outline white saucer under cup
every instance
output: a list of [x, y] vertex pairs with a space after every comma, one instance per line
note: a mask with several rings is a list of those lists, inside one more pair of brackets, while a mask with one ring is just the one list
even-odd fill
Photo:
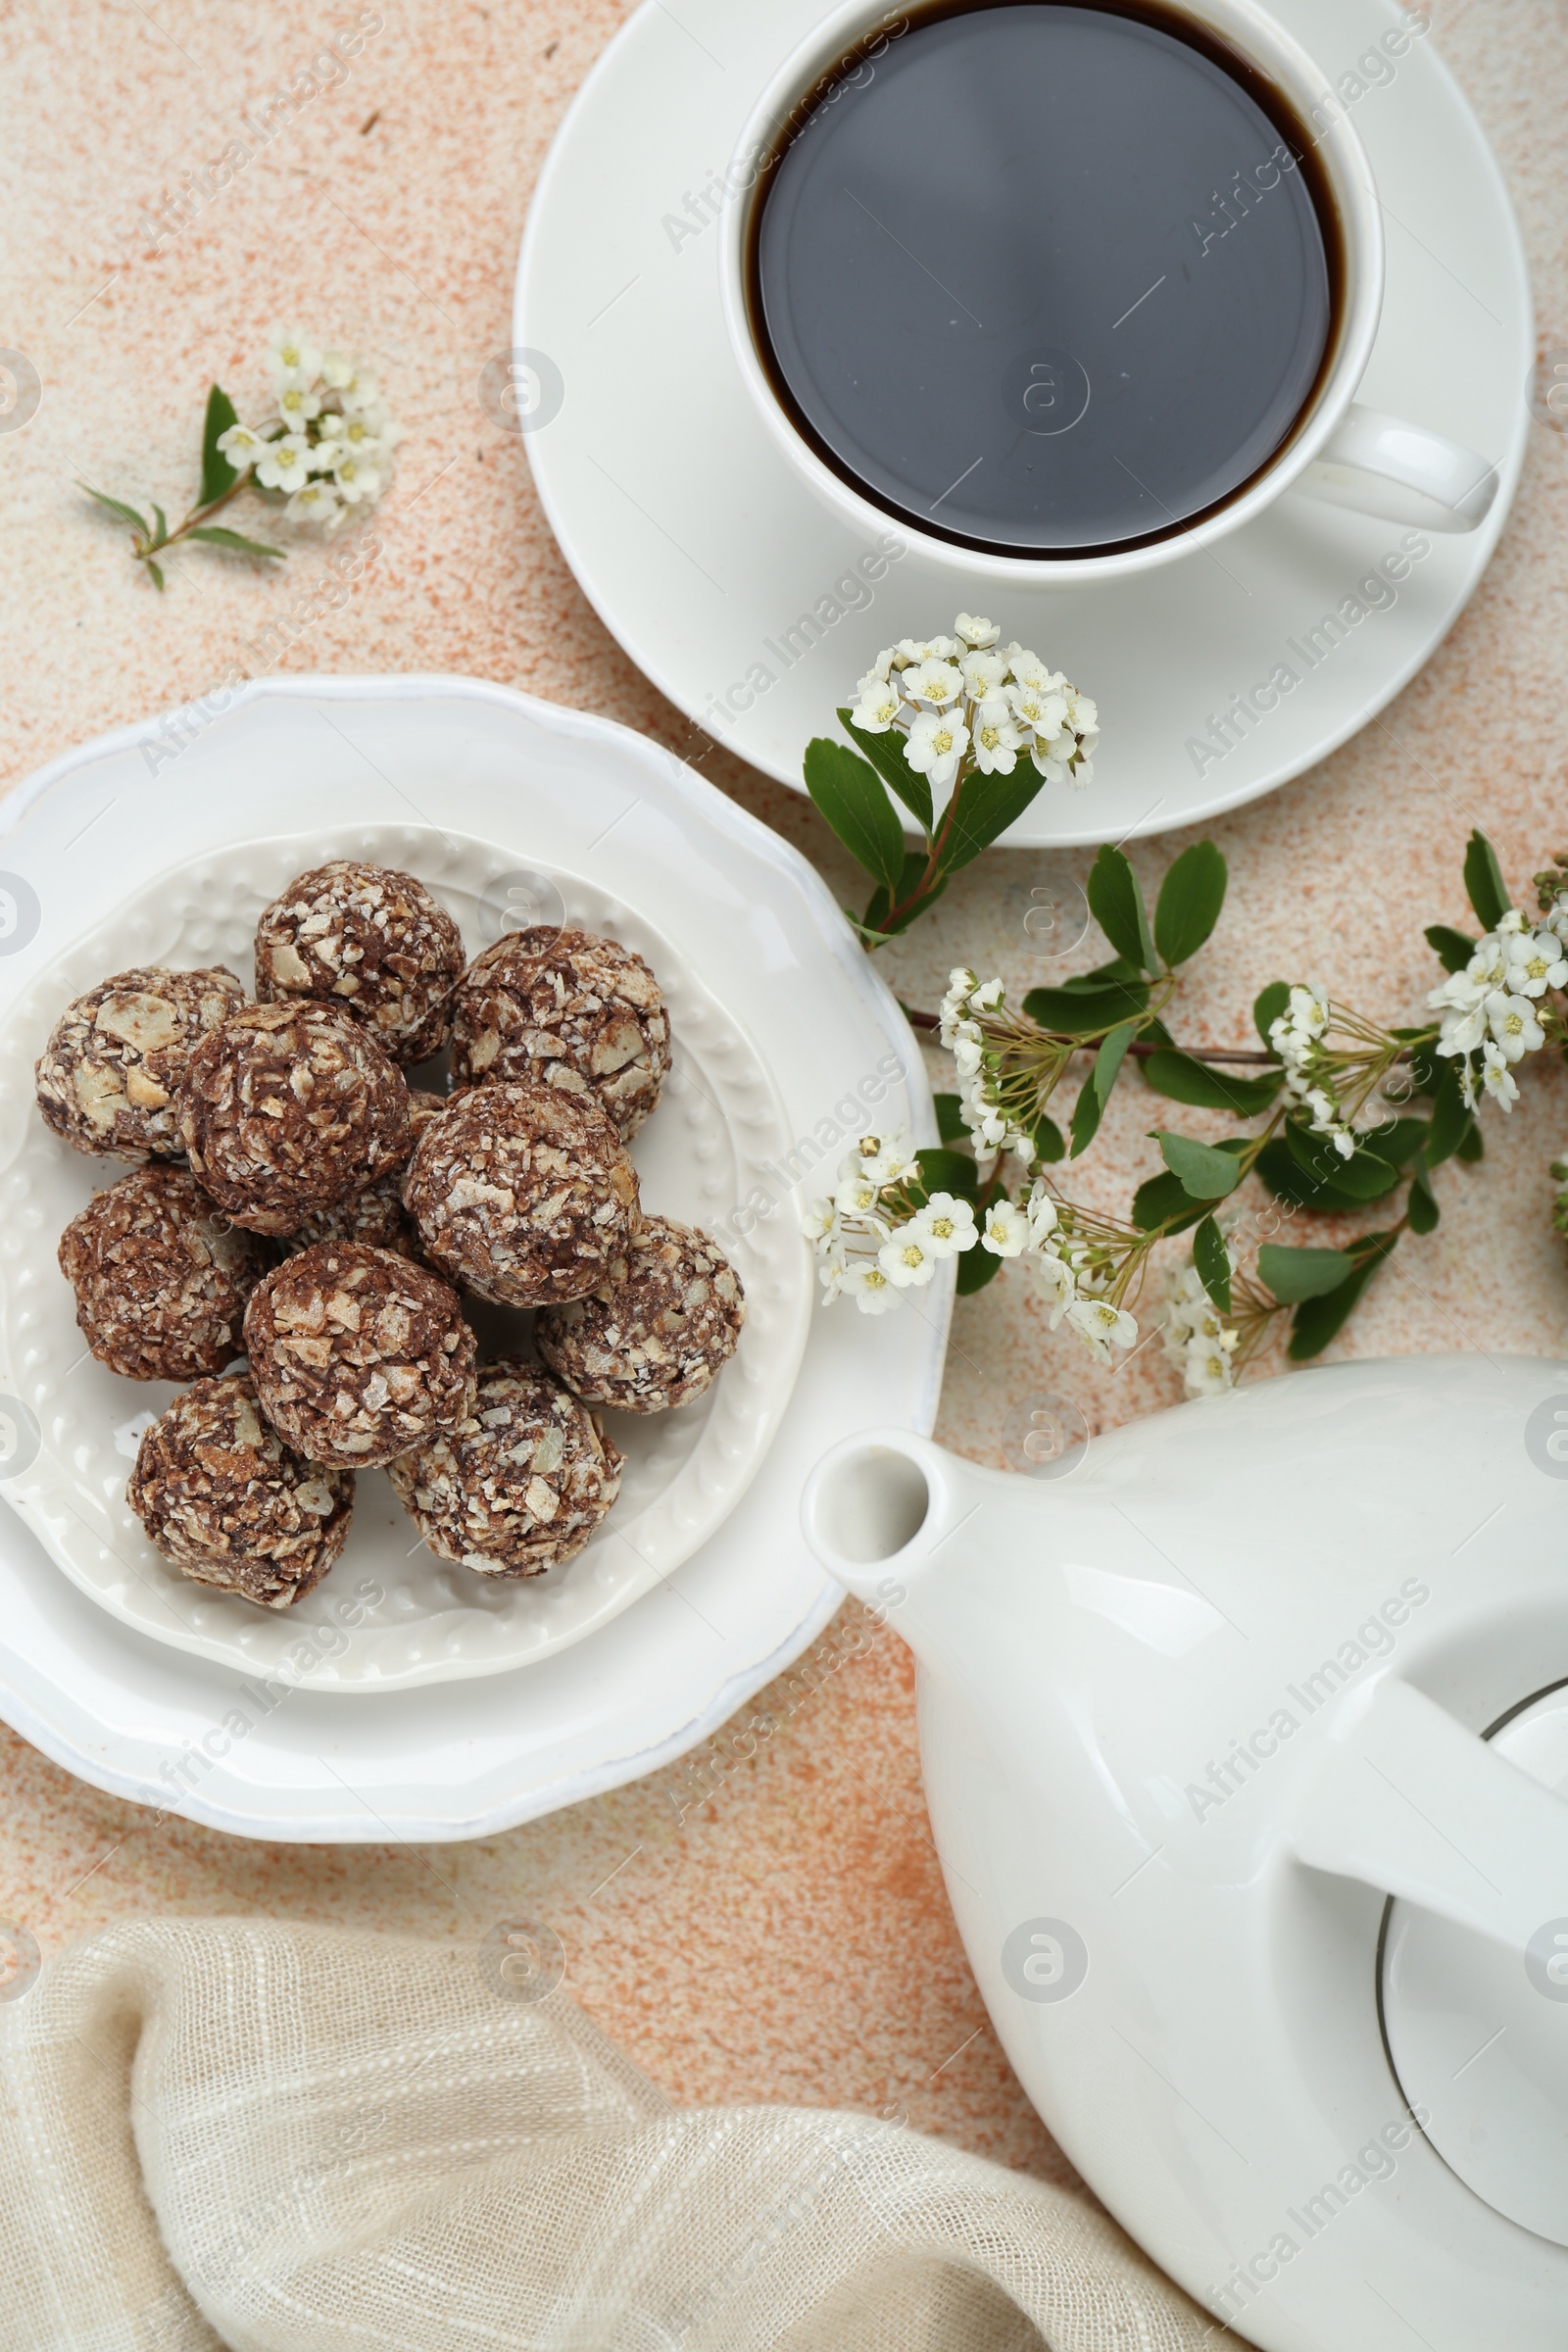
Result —
[[1382, 198], [1387, 260], [1382, 320], [1357, 400], [1480, 451], [1496, 465], [1497, 494], [1484, 524], [1466, 536], [1444, 536], [1288, 495], [1220, 544], [1123, 582], [992, 595], [996, 610], [969, 604], [960, 577], [910, 550], [891, 519], [884, 538], [836, 521], [802, 486], [763, 426], [739, 374], [722, 315], [719, 245], [726, 167], [760, 94], [824, 13], [809, 0], [774, 0], [743, 10], [692, 0], [675, 15], [649, 0], [601, 58], [567, 116], [539, 179], [518, 267], [514, 336], [559, 368], [564, 398], [523, 422], [541, 503], [587, 596], [640, 666], [690, 717], [754, 764], [800, 790], [806, 742], [837, 731], [834, 712], [880, 646], [948, 627], [965, 603], [1058, 665], [1098, 704], [1103, 728], [1088, 791], [1047, 785], [1006, 841], [1056, 847], [1166, 830], [1246, 803], [1319, 762], [1393, 699], [1442, 640], [1478, 583], [1504, 522], [1527, 440], [1534, 323], [1522, 251], [1501, 173], [1428, 31], [1373, 81], [1354, 69], [1403, 17], [1384, 0], [1277, 0], [1270, 11], [1341, 89]]

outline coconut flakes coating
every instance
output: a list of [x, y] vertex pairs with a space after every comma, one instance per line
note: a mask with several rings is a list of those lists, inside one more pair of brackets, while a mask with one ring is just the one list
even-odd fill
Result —
[[583, 1549], [618, 1494], [622, 1458], [590, 1411], [546, 1371], [520, 1361], [501, 1360], [481, 1367], [472, 1414], [458, 1428], [389, 1465], [391, 1481], [431, 1550], [485, 1577], [530, 1577], [570, 1559]]
[[455, 1291], [429, 1271], [386, 1250], [324, 1242], [289, 1257], [255, 1289], [243, 1329], [252, 1377], [263, 1410], [289, 1446], [314, 1461], [362, 1467], [381, 1464], [462, 1422], [470, 1407], [475, 1343]]
[[[285, 1251], [292, 1253], [322, 1242], [352, 1243], [388, 1250], [416, 1261], [421, 1257], [417, 1236], [401, 1200], [407, 1161], [392, 1166], [370, 1186], [328, 1207], [312, 1212], [280, 1243]], [[448, 1107], [448, 1099], [425, 1091], [409, 1089], [411, 1144], [433, 1118]]]
[[267, 1234], [288, 1234], [311, 1213], [367, 1189], [378, 1176], [406, 1160], [410, 1147], [409, 1094], [401, 1072], [350, 1015], [335, 1005], [308, 1002], [247, 1006], [203, 1040], [190, 1056], [178, 1102], [178, 1130], [195, 1175], [237, 1224]]
[[203, 1379], [179, 1396], [143, 1437], [125, 1494], [156, 1548], [194, 1581], [225, 1590], [268, 1608], [285, 1609], [311, 1591], [340, 1555], [350, 1526], [355, 1484], [352, 1472], [314, 1464], [291, 1452], [262, 1416], [255, 1386], [247, 1376]]
[[700, 1231], [660, 1216], [649, 1216], [603, 1282], [583, 1298], [542, 1310], [535, 1327], [535, 1343], [546, 1365], [587, 1402], [652, 1413], [677, 1406], [705, 1391], [735, 1348], [746, 1312], [742, 1283], [717, 1246]]
[[670, 1061], [668, 1017], [658, 982], [644, 958], [614, 941], [579, 930], [533, 927], [504, 935], [472, 963], [453, 1004], [453, 1067], [455, 1084], [530, 1082], [596, 1099], [625, 1140], [640, 1126], [656, 1102]]
[[193, 1047], [246, 1003], [246, 990], [234, 974], [222, 966], [183, 971], [142, 966], [112, 976], [73, 1002], [56, 1023], [34, 1070], [39, 1109], [50, 1128], [77, 1151], [134, 1161], [178, 1157], [183, 1150], [176, 1128], [175, 1100]]
[[450, 1032], [450, 1001], [464, 971], [465, 954], [458, 926], [421, 882], [404, 871], [340, 858], [298, 876], [261, 915], [255, 941], [256, 994], [263, 1001], [328, 1000], [342, 1004], [399, 1064], [419, 1061], [443, 1048]]
[[185, 1168], [153, 1164], [133, 1171], [103, 1190], [67, 1227], [58, 1249], [59, 1265], [75, 1292], [76, 1319], [94, 1356], [116, 1373], [132, 1379], [185, 1381], [218, 1373], [243, 1352], [241, 1329], [247, 1299], [270, 1262], [262, 1240], [231, 1225]]
[[637, 1176], [610, 1120], [588, 1100], [547, 1086], [512, 1085], [480, 1086], [459, 1097], [421, 1135], [409, 1165], [403, 1197], [430, 1264], [491, 1302], [530, 1308], [580, 1296], [592, 1289], [625, 1250], [639, 1213]]

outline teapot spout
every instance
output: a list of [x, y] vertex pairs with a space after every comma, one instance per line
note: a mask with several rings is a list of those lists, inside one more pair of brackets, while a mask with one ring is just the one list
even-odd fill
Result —
[[808, 1479], [802, 1496], [802, 1524], [807, 1543], [819, 1563], [852, 1592], [872, 1607], [895, 1605], [932, 1575], [934, 1555], [975, 1506], [963, 1490], [976, 1474], [963, 1461], [906, 1430], [884, 1429], [858, 1433], [826, 1453]]

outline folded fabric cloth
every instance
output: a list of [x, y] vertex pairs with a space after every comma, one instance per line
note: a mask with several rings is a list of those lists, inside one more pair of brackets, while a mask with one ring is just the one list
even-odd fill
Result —
[[221, 1919], [129, 1923], [73, 1947], [0, 2009], [0, 2344], [27, 2352], [1198, 2352], [1214, 2328], [1106, 2219], [1063, 2193], [867, 2115], [775, 2108], [677, 2109], [590, 2025], [519, 1936], [524, 1954]]

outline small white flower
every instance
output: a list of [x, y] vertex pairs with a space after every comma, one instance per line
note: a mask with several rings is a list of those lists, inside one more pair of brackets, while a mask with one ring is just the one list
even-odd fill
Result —
[[1502, 1049], [1489, 1041], [1483, 1049], [1483, 1084], [1487, 1093], [1499, 1102], [1504, 1111], [1511, 1110], [1512, 1103], [1519, 1099], [1519, 1090], [1509, 1068], [1509, 1058]]
[[971, 1204], [945, 1192], [932, 1196], [906, 1230], [915, 1231], [932, 1256], [938, 1259], [954, 1256], [974, 1247], [979, 1238]]
[[1066, 1309], [1066, 1319], [1097, 1356], [1108, 1361], [1112, 1348], [1129, 1349], [1137, 1344], [1138, 1327], [1133, 1315], [1103, 1299], [1079, 1298]]
[[862, 679], [860, 700], [851, 713], [853, 724], [866, 732], [877, 733], [888, 731], [899, 714], [902, 705], [898, 687], [890, 683]]
[[834, 1233], [837, 1221], [837, 1212], [833, 1201], [821, 1198], [809, 1206], [802, 1216], [801, 1229], [806, 1238], [814, 1243], [824, 1241]]
[[982, 701], [999, 693], [1005, 679], [1007, 664], [998, 654], [972, 651], [960, 660], [958, 666], [970, 697]]
[[896, 649], [888, 648], [879, 653], [874, 662], [860, 683], [862, 688], [868, 679], [883, 683], [887, 683], [896, 656]]
[[902, 1302], [899, 1290], [878, 1264], [860, 1261], [848, 1266], [843, 1273], [840, 1287], [844, 1293], [854, 1297], [860, 1312], [879, 1315], [898, 1307]]
[[312, 453], [310, 444], [303, 435], [290, 433], [269, 443], [256, 467], [256, 477], [263, 486], [290, 493], [297, 493], [310, 477]]
[[877, 1253], [877, 1261], [889, 1283], [900, 1289], [926, 1286], [935, 1276], [939, 1253], [913, 1220], [892, 1233]]
[[378, 429], [385, 430], [379, 385], [376, 379], [357, 363], [348, 380], [333, 387], [345, 416], [378, 419]]
[[1079, 757], [1069, 768], [1066, 779], [1068, 785], [1074, 789], [1083, 789], [1093, 782], [1095, 773], [1093, 761], [1085, 757]]
[[327, 351], [321, 355], [318, 372], [328, 388], [339, 391], [354, 382], [358, 366], [350, 355]]
[[349, 449], [362, 456], [383, 463], [390, 447], [390, 435], [384, 440], [369, 417], [358, 415], [348, 416], [326, 411], [317, 420], [318, 434], [322, 445], [332, 444]]
[[1465, 977], [1473, 984], [1485, 989], [1495, 989], [1504, 985], [1507, 974], [1507, 956], [1502, 941], [1496, 934], [1488, 933], [1479, 941], [1465, 969]]
[[246, 425], [237, 422], [218, 437], [216, 446], [236, 471], [248, 470], [269, 446], [262, 437]]
[[336, 459], [332, 466], [332, 476], [344, 502], [349, 505], [374, 500], [380, 493], [381, 477], [378, 468], [365, 458], [346, 453]]
[[287, 431], [292, 434], [303, 434], [305, 425], [316, 418], [320, 413], [320, 396], [301, 384], [284, 384], [278, 392], [278, 412]]
[[1498, 936], [1505, 940], [1522, 935], [1529, 928], [1527, 917], [1520, 908], [1509, 908], [1496, 926]]
[[1544, 1043], [1544, 1032], [1529, 1000], [1498, 991], [1489, 996], [1486, 1002], [1487, 1018], [1493, 1037], [1508, 1062], [1517, 1062], [1526, 1053], [1538, 1050]]
[[1010, 774], [1015, 766], [1017, 752], [1025, 747], [1026, 738], [1013, 722], [1008, 706], [1001, 700], [981, 701], [974, 713], [973, 739], [976, 768], [983, 773]]
[[969, 743], [969, 731], [960, 719], [954, 715], [926, 712], [917, 717], [905, 742], [905, 758], [912, 769], [927, 776], [934, 789], [944, 789], [954, 782], [959, 761]]
[[279, 388], [306, 387], [313, 383], [321, 372], [322, 362], [319, 350], [299, 330], [274, 329], [270, 337], [267, 357], [269, 367]]
[[962, 696], [964, 682], [961, 672], [951, 662], [934, 659], [925, 661], [904, 674], [903, 687], [905, 694], [916, 702], [933, 705], [940, 710]]
[[1028, 683], [1011, 685], [1006, 691], [1006, 698], [1018, 722], [1032, 730], [1039, 740], [1050, 742], [1059, 733], [1065, 714], [1065, 702], [1058, 693]]
[[1054, 1331], [1076, 1297], [1076, 1283], [1071, 1267], [1052, 1250], [1041, 1250], [1025, 1255], [1023, 1262], [1051, 1302], [1050, 1328]]
[[956, 635], [974, 649], [985, 649], [994, 646], [1000, 637], [1000, 628], [984, 618], [961, 612], [956, 615], [955, 626]]
[[1033, 652], [1014, 647], [1009, 649], [1008, 660], [1012, 678], [1020, 688], [1031, 689], [1043, 697], [1052, 696], [1066, 683], [1061, 673], [1055, 672]]
[[317, 523], [330, 526], [342, 514], [341, 494], [333, 481], [322, 476], [306, 481], [289, 499], [285, 509], [286, 519], [296, 523]]
[[938, 635], [929, 640], [926, 649], [928, 657], [950, 662], [956, 662], [966, 649], [956, 637]]
[[1234, 1374], [1229, 1350], [1217, 1339], [1204, 1337], [1192, 1339], [1186, 1347], [1183, 1359], [1184, 1380], [1188, 1394], [1200, 1396], [1224, 1393], [1234, 1385]]
[[850, 1267], [842, 1243], [834, 1240], [822, 1253], [822, 1258], [818, 1268], [818, 1278], [823, 1288], [824, 1295], [821, 1303], [825, 1306], [831, 1304], [841, 1295]]
[[971, 994], [971, 1004], [977, 1012], [988, 1011], [1000, 1005], [1004, 998], [1005, 984], [1000, 976], [996, 976], [976, 987]]
[[999, 1200], [988, 1208], [981, 1240], [983, 1248], [1003, 1259], [1018, 1257], [1033, 1239], [1029, 1217], [1024, 1210], [1006, 1200]]
[[1568, 892], [1560, 891], [1555, 896], [1551, 909], [1544, 916], [1544, 927], [1560, 940], [1568, 941]]
[[1056, 1204], [1041, 1180], [1037, 1180], [1025, 1204], [1033, 1241], [1037, 1247], [1042, 1246], [1056, 1228], [1058, 1220]]
[[1568, 959], [1564, 958], [1560, 943], [1550, 932], [1543, 929], [1533, 933], [1509, 937], [1506, 941], [1507, 986], [1514, 994], [1537, 1000], [1549, 988], [1561, 988], [1568, 983]]
[[878, 1184], [856, 1172], [839, 1183], [832, 1204], [840, 1216], [852, 1216], [874, 1225], [882, 1232], [889, 1230], [886, 1221], [880, 1214]]
[[931, 657], [931, 649], [925, 641], [907, 638], [899, 642], [893, 650], [893, 664], [902, 671], [922, 662]]
[[1068, 688], [1067, 722], [1079, 737], [1098, 739], [1099, 726], [1098, 710], [1094, 700]]
[[[886, 1136], [864, 1135], [858, 1139], [854, 1158], [859, 1174], [878, 1186], [891, 1184], [910, 1170], [915, 1164], [907, 1136], [901, 1131]], [[841, 1173], [852, 1172], [847, 1166]]]

